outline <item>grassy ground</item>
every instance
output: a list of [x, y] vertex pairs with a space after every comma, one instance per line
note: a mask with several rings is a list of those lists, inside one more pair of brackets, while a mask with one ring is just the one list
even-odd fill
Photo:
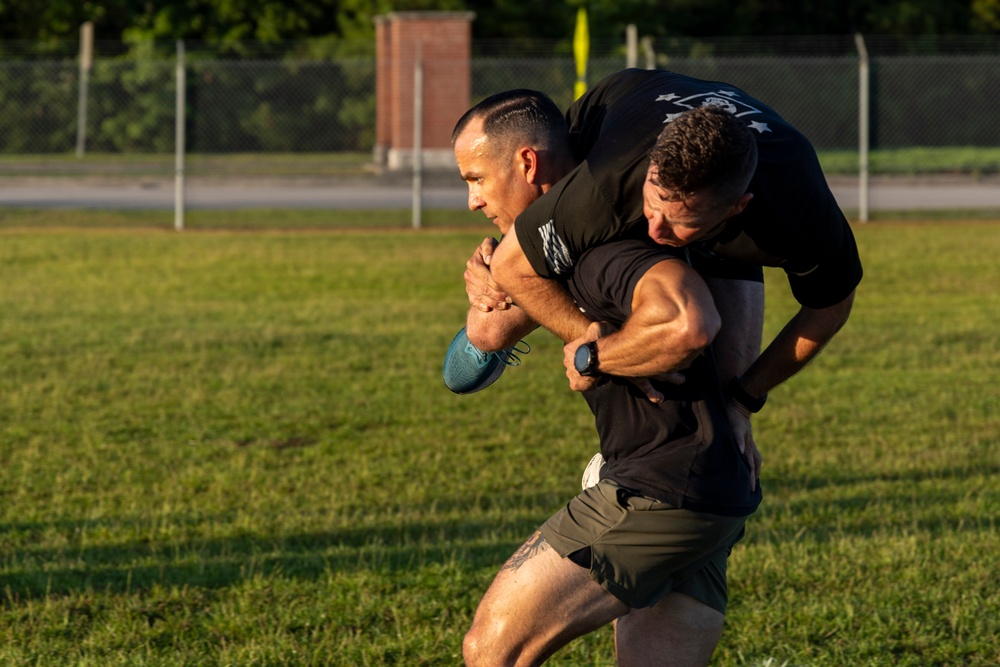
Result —
[[[197, 210], [185, 212], [185, 231], [215, 231], [219, 230], [248, 231], [365, 230], [412, 229], [412, 211], [402, 209], [378, 211], [367, 210], [289, 209], [237, 209], [233, 210]], [[0, 208], [0, 230], [106, 230], [115, 229], [154, 230], [173, 231], [174, 223], [174, 211], [46, 210]], [[422, 212], [422, 226], [428, 228], [443, 227], [482, 228], [484, 236], [491, 231], [483, 224], [484, 219], [478, 219], [465, 210], [429, 210]]]
[[[263, 232], [192, 234], [132, 230], [26, 229], [5, 219], [0, 231], [0, 665], [455, 665], [476, 602], [500, 564], [536, 526], [572, 494], [597, 441], [584, 402], [563, 386], [560, 346], [544, 332], [531, 335], [532, 354], [486, 393], [462, 397], [449, 394], [440, 380], [441, 354], [464, 316], [461, 267], [487, 229], [481, 222], [465, 231], [318, 233]], [[995, 371], [1000, 365], [1000, 225], [975, 222], [856, 226], [867, 272], [851, 322], [813, 366], [775, 393], [754, 427], [765, 456], [764, 503], [730, 562], [731, 607], [717, 665], [992, 665], [1000, 662], [1000, 595], [997, 588], [1000, 410]], [[575, 642], [551, 661], [551, 665], [613, 665], [611, 635], [606, 630]], [[772, 334], [795, 308], [780, 275], [769, 273], [767, 330]]]
[[[238, 209], [234, 210], [197, 210], [185, 212], [185, 232], [241, 232], [338, 231], [412, 231], [412, 211], [403, 209], [374, 211], [370, 210], [286, 209]], [[174, 231], [173, 211], [133, 211], [0, 208], [0, 230], [8, 232], [94, 230]], [[966, 223], [979, 222], [988, 223], [1000, 220], [1000, 210], [982, 209], [951, 210], [871, 211], [871, 222], [886, 223], [906, 222], [913, 225], [949, 223], [959, 221]], [[423, 210], [421, 222], [423, 229], [440, 231], [462, 229], [475, 230], [484, 236], [497, 234], [496, 229], [486, 224], [484, 219], [465, 210]], [[856, 217], [856, 212], [846, 211], [847, 215]]]
[[[905, 175], [964, 174], [981, 177], [1000, 173], [1000, 148], [968, 146], [964, 147], [914, 147], [871, 150], [869, 157], [869, 168], [872, 175]], [[819, 151], [820, 162], [827, 174], [854, 174], [858, 172], [859, 156], [857, 151], [828, 151]]]

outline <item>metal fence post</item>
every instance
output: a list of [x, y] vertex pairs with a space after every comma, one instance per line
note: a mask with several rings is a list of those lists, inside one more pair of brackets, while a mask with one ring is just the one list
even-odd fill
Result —
[[855, 33], [855, 42], [859, 57], [859, 215], [861, 222], [867, 222], [869, 218], [869, 133], [870, 113], [869, 58], [864, 39], [862, 34]]
[[636, 24], [628, 24], [626, 30], [626, 68], [633, 68], [637, 67], [638, 59], [638, 32]]
[[422, 42], [418, 41], [416, 47], [416, 55], [414, 69], [414, 106], [413, 151], [412, 155], [413, 169], [413, 200], [412, 223], [413, 229], [418, 230], [422, 228], [422, 170], [423, 164], [422, 155], [423, 75]]
[[645, 55], [646, 63], [645, 69], [650, 70], [656, 69], [656, 55], [653, 46], [653, 38], [647, 35], [641, 39], [641, 45]]
[[176, 114], [175, 137], [175, 206], [174, 226], [177, 231], [182, 231], [184, 227], [185, 199], [184, 182], [185, 160], [185, 118], [186, 96], [185, 52], [183, 40], [177, 40], [176, 83]]
[[82, 24], [80, 28], [79, 81], [78, 114], [76, 153], [77, 157], [81, 157], [85, 154], [86, 138], [87, 114], [89, 75], [92, 66], [93, 50], [93, 23], [88, 21]]

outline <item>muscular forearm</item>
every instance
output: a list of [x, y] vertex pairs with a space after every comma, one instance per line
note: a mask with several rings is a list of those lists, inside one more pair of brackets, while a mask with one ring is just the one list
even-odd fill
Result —
[[751, 396], [762, 396], [791, 377], [803, 368], [814, 358], [842, 327], [849, 317], [854, 297], [853, 293], [842, 302], [828, 308], [820, 309], [802, 308], [774, 339], [743, 376], [742, 385]]
[[500, 288], [533, 320], [567, 342], [584, 335], [590, 323], [589, 319], [581, 313], [564, 287], [557, 282], [539, 277], [534, 271], [517, 242], [515, 233], [512, 229], [495, 250], [490, 264], [493, 277]]
[[597, 345], [601, 372], [622, 377], [650, 377], [684, 368], [712, 342], [720, 328], [720, 317], [710, 292], [703, 279], [681, 262], [664, 262], [650, 269], [638, 283], [633, 295], [632, 314], [619, 332], [600, 339]]
[[471, 343], [484, 352], [493, 352], [513, 347], [518, 341], [539, 326], [521, 309], [516, 307], [505, 310], [493, 310], [485, 313], [473, 307], [468, 310], [466, 324], [467, 334]]
[[680, 326], [659, 326], [640, 329], [636, 326], [628, 326], [621, 331], [599, 339], [597, 344], [600, 373], [622, 377], [651, 377], [685, 368], [699, 355], [704, 347], [710, 342], [709, 338]]
[[583, 335], [590, 323], [589, 319], [583, 315], [561, 284], [534, 276], [524, 276], [500, 283], [505, 292], [511, 295], [514, 303], [521, 308], [534, 320], [564, 341], [569, 341]]

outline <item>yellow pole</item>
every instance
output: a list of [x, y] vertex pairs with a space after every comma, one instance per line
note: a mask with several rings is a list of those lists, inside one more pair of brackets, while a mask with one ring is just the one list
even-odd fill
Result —
[[580, 7], [578, 11], [574, 33], [573, 46], [577, 76], [574, 88], [574, 100], [579, 98], [587, 91], [587, 63], [589, 55], [589, 34], [586, 7]]

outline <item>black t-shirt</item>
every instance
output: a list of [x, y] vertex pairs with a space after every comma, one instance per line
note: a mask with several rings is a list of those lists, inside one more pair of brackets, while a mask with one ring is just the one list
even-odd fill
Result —
[[[706, 351], [684, 373], [686, 380], [681, 386], [660, 381], [654, 384], [667, 398], [660, 404], [653, 403], [627, 379], [604, 375], [601, 384], [583, 394], [593, 412], [603, 454], [609, 466], [605, 476], [632, 490], [678, 507], [730, 516], [743, 516], [752, 513], [761, 501], [760, 486], [750, 493], [750, 470], [740, 453], [725, 412], [725, 400], [712, 355]], [[652, 266], [663, 261], [684, 261], [677, 256], [684, 252], [656, 245], [648, 240], [623, 240], [601, 245], [583, 253], [567, 286], [580, 308], [594, 321], [608, 321], [620, 326], [630, 316], [633, 291], [639, 280]]]
[[719, 275], [761, 280], [760, 266], [780, 266], [785, 270], [795, 298], [804, 305], [818, 309], [844, 300], [862, 279], [862, 269], [853, 234], [828, 187], [814, 151], [807, 139], [768, 107], [730, 84], [699, 80], [669, 72], [630, 69], [609, 76], [571, 106], [567, 113], [571, 142], [579, 166], [524, 211], [514, 222], [519, 242], [536, 273], [547, 278], [567, 278], [583, 251], [613, 238], [645, 238], [648, 224], [643, 214], [642, 190], [648, 167], [648, 155], [664, 125], [684, 111], [704, 105], [720, 105], [748, 123], [758, 142], [758, 166], [747, 191], [755, 195], [741, 214], [730, 219], [711, 239], [691, 244], [701, 270]]

